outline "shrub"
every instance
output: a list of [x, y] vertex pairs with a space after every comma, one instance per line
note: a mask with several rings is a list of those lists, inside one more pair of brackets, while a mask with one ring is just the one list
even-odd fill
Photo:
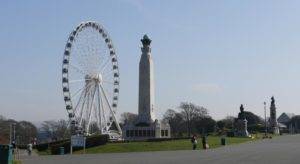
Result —
[[62, 140], [46, 143], [38, 144], [35, 146], [38, 151], [45, 151], [46, 150], [53, 145], [55, 145], [66, 142], [67, 141], [69, 141], [69, 139], [64, 139], [66, 140]]
[[36, 149], [39, 151], [43, 151], [47, 150], [50, 143], [42, 143], [44, 144], [40, 144], [36, 145]]
[[[109, 136], [107, 135], [97, 135], [99, 136], [95, 136], [87, 137], [86, 142], [86, 148], [94, 147], [96, 146], [103, 145], [107, 143], [109, 139]], [[60, 147], [64, 147], [64, 153], [70, 153], [70, 140], [65, 140], [64, 142], [58, 143], [57, 143], [50, 145], [51, 154], [54, 155], [59, 154], [60, 152]], [[79, 150], [83, 148], [77, 147], [73, 147], [73, 151]]]

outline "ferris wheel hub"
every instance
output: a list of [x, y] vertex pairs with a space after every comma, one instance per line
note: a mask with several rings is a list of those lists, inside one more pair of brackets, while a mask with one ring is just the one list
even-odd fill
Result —
[[90, 76], [92, 75], [85, 75], [85, 81], [88, 82], [93, 81], [97, 83], [102, 83], [103, 79], [103, 78], [100, 72], [99, 74], [95, 75]]
[[99, 83], [101, 83], [103, 79], [102, 80], [102, 76], [100, 72], [95, 78], [95, 80]]

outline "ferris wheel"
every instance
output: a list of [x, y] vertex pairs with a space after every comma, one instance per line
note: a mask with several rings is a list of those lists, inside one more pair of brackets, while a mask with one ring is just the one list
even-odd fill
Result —
[[96, 133], [105, 134], [109, 134], [111, 138], [121, 136], [122, 131], [116, 118], [116, 112], [118, 103], [119, 87], [119, 72], [117, 56], [111, 40], [108, 34], [103, 27], [95, 22], [84, 22], [75, 28], [70, 34], [64, 51], [62, 69], [62, 86], [66, 109], [71, 123], [72, 133], [78, 134], [78, 133], [90, 135]]

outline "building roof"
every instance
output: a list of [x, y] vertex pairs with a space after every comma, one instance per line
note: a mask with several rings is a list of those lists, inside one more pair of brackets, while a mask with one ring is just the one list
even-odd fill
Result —
[[282, 113], [278, 118], [277, 121], [280, 123], [286, 123], [290, 121], [295, 115], [296, 114], [290, 113], [284, 113], [286, 112]]
[[278, 126], [281, 128], [286, 128], [288, 127], [284, 124], [280, 123], [278, 123]]

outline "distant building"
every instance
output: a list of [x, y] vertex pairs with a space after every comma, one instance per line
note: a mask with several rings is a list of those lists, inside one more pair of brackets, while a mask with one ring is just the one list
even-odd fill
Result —
[[292, 113], [285, 113], [285, 112], [281, 114], [277, 119], [278, 123], [283, 124], [286, 126], [288, 126], [288, 125], [293, 117], [296, 115]]
[[293, 134], [296, 133], [300, 133], [300, 115], [294, 115], [288, 125], [289, 132]]

